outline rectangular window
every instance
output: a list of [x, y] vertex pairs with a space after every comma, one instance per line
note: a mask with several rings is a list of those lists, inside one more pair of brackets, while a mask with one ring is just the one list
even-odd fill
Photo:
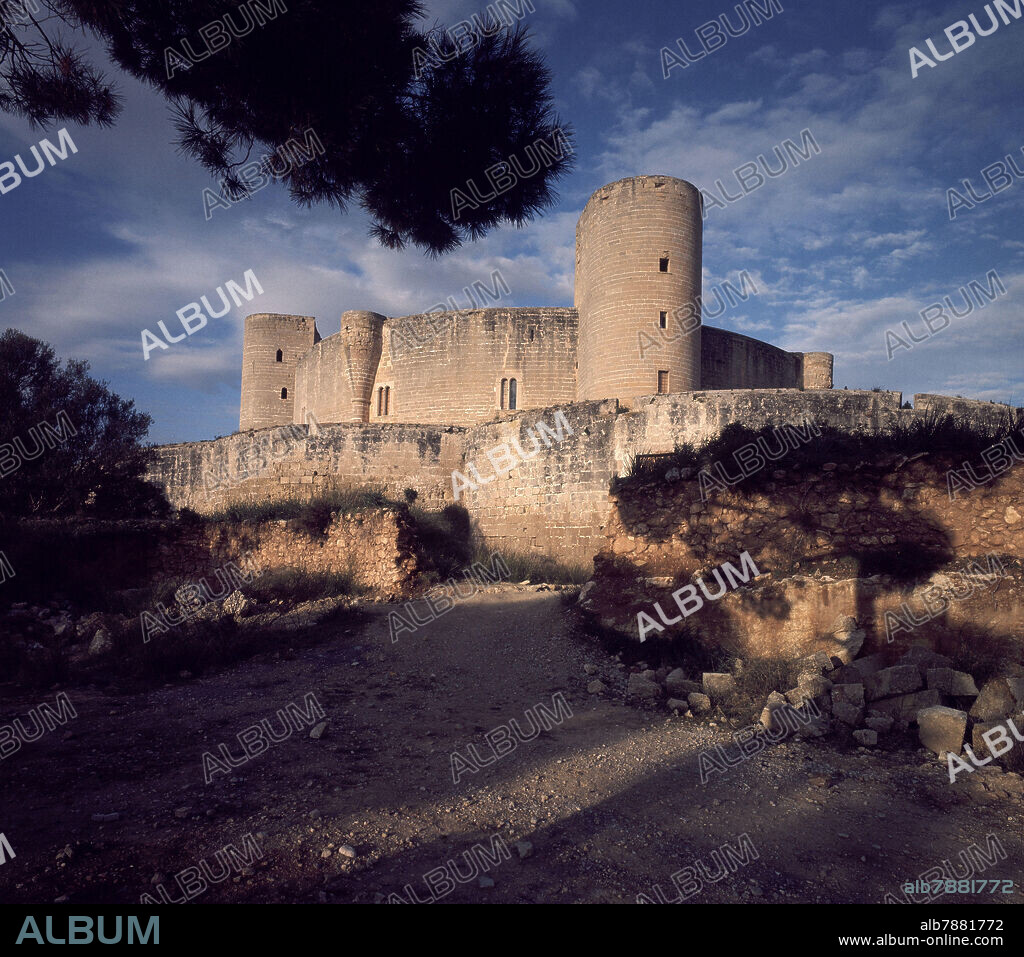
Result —
[[668, 394], [669, 390], [669, 371], [665, 371], [659, 370], [658, 375], [658, 394]]
[[660, 272], [665, 273], [669, 272], [669, 258], [660, 258], [659, 264]]
[[663, 329], [667, 327], [667, 311], [661, 311], [659, 315], [659, 326]]

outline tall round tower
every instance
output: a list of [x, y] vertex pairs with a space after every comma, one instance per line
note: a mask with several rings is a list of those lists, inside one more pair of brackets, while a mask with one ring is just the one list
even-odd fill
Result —
[[241, 431], [287, 425], [293, 422], [295, 373], [298, 361], [320, 338], [314, 318], [288, 315], [256, 314], [246, 318], [244, 326], [240, 424]]
[[833, 389], [833, 368], [834, 358], [831, 353], [803, 353], [803, 389], [808, 390], [818, 390]]
[[369, 422], [372, 393], [382, 353], [384, 316], [373, 312], [352, 310], [342, 314], [340, 337], [344, 344], [343, 357], [344, 367], [341, 371], [346, 376], [351, 390], [352, 412], [352, 422]]
[[702, 286], [702, 203], [699, 190], [689, 182], [666, 176], [638, 176], [617, 181], [593, 193], [577, 224], [575, 298], [579, 319], [577, 397], [581, 400], [617, 398], [627, 405], [635, 396], [700, 389], [701, 364], [700, 297]]

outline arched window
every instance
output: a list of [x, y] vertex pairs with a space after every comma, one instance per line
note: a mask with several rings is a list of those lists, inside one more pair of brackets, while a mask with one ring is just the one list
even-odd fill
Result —
[[385, 387], [384, 392], [384, 416], [388, 416], [390, 413], [390, 387]]
[[504, 410], [506, 407], [506, 401], [508, 381], [507, 379], [502, 379], [500, 387], [500, 409]]
[[511, 410], [517, 410], [517, 380], [513, 378], [509, 380], [508, 407]]
[[280, 363], [283, 362], [283, 352], [279, 349], [276, 354], [276, 362]]
[[288, 392], [287, 388], [282, 388], [281, 393], [281, 399], [284, 399], [283, 400], [288, 398]]
[[382, 416], [383, 412], [383, 396], [384, 392], [383, 387], [379, 387], [377, 395], [377, 415], [378, 417]]

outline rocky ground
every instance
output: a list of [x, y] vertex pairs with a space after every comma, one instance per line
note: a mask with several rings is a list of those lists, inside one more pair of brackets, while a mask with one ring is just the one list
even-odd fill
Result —
[[[581, 634], [570, 604], [550, 588], [492, 587], [392, 644], [387, 625], [388, 606], [371, 606], [366, 620], [337, 625], [318, 646], [264, 653], [233, 667], [132, 693], [102, 684], [62, 686], [35, 693], [0, 685], [0, 727], [65, 691], [78, 716], [11, 753], [0, 764], [3, 812], [0, 829], [17, 855], [0, 867], [0, 897], [8, 903], [137, 903], [143, 893], [210, 902], [382, 902], [404, 898], [466, 902], [619, 902], [678, 897], [672, 878], [701, 902], [880, 902], [946, 859], [962, 874], [961, 854], [996, 837], [1006, 856], [975, 877], [1014, 880], [1013, 894], [948, 894], [952, 903], [1024, 903], [1024, 780], [993, 765], [961, 776], [950, 785], [945, 763], [919, 745], [915, 730], [893, 731], [868, 750], [845, 738], [783, 741], [701, 781], [700, 754], [718, 745], [734, 756], [733, 729], [715, 710], [690, 717], [626, 700], [629, 669]], [[237, 767], [204, 781], [203, 753], [243, 755], [238, 736], [313, 693], [324, 712]], [[251, 833], [263, 857], [217, 868]], [[453, 782], [452, 753], [458, 753], [459, 782]]]

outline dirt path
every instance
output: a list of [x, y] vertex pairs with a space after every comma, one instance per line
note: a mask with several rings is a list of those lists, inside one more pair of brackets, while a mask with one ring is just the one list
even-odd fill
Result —
[[[429, 901], [433, 894], [422, 876], [454, 860], [467, 884], [434, 873], [435, 896], [458, 902], [634, 902], [640, 893], [677, 898], [670, 875], [701, 860], [706, 878], [691, 900], [877, 902], [946, 858], [963, 871], [959, 853], [994, 833], [1007, 854], [983, 875], [1015, 880], [1015, 893], [959, 895], [945, 899], [963, 903], [1024, 902], [1024, 815], [1020, 790], [1009, 796], [984, 781], [1019, 784], [1020, 777], [979, 773], [950, 786], [943, 766], [920, 751], [864, 754], [814, 742], [779, 744], [701, 785], [697, 755], [717, 742], [735, 755], [728, 727], [637, 710], [621, 702], [622, 670], [577, 634], [558, 593], [500, 588], [469, 599], [436, 621], [391, 644], [384, 607], [375, 609], [368, 623], [299, 654], [264, 655], [223, 672], [134, 695], [107, 695], [96, 689], [67, 689], [79, 716], [0, 762], [4, 800], [0, 828], [18, 856], [0, 867], [0, 895], [5, 902], [135, 902], [161, 882], [175, 900], [182, 896], [173, 875], [204, 860], [215, 868], [215, 851], [254, 833], [264, 857], [196, 897], [201, 902], [375, 902], [395, 894]], [[243, 765], [204, 784], [202, 752], [241, 754], [237, 735], [313, 692], [327, 714], [329, 729], [317, 740], [304, 727]], [[512, 719], [530, 740], [454, 784], [451, 755], [494, 757], [483, 736]], [[744, 833], [758, 856], [719, 880], [713, 852], [728, 841], [742, 858]], [[0, 724], [57, 695], [53, 691], [4, 700]], [[588, 662], [613, 689], [603, 699], [586, 694]], [[547, 706], [549, 730], [531, 735], [538, 704]], [[489, 849], [495, 863], [476, 855], [462, 858], [476, 845]], [[515, 842], [529, 842], [533, 849], [522, 861]], [[696, 887], [689, 871], [679, 879], [689, 891]], [[93, 821], [93, 815], [116, 814], [118, 821]], [[560, 692], [573, 715], [557, 710]], [[505, 733], [490, 736], [500, 752]], [[494, 884], [481, 887], [477, 870]]]

